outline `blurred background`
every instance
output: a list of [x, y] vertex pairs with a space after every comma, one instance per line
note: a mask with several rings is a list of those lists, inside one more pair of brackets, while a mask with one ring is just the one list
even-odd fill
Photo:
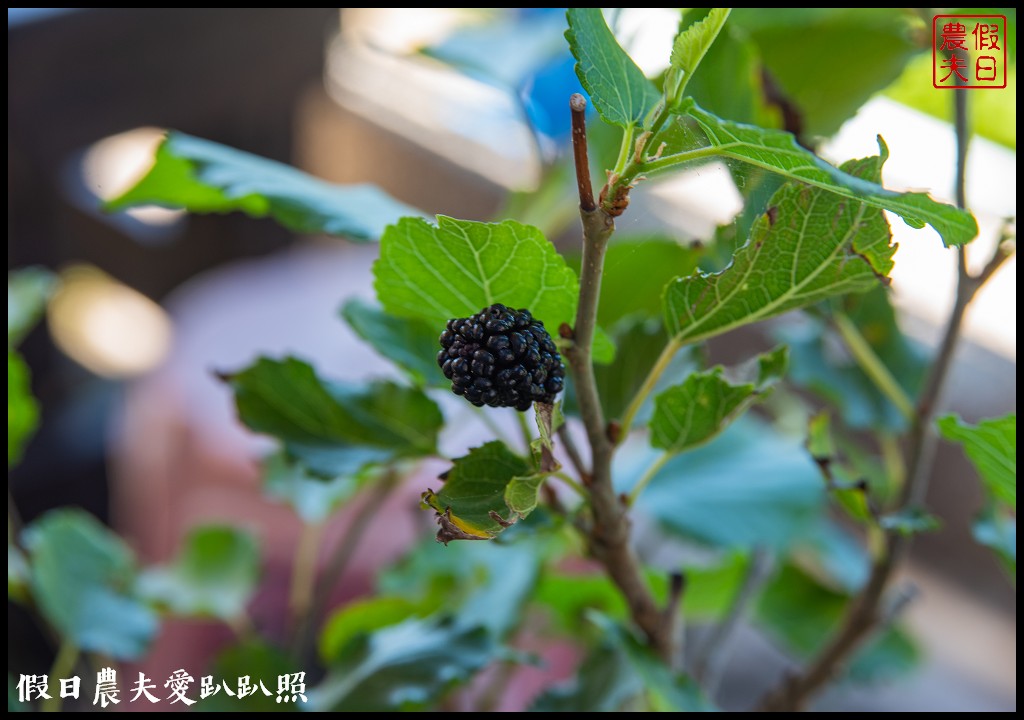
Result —
[[[240, 368], [259, 354], [300, 354], [334, 377], [357, 379], [382, 372], [374, 356], [336, 316], [348, 296], [372, 297], [369, 269], [376, 247], [323, 238], [296, 237], [271, 222], [234, 215], [198, 217], [152, 207], [109, 216], [97, 208], [144, 173], [165, 127], [289, 163], [334, 182], [372, 182], [426, 213], [484, 220], [519, 209], [566, 249], [575, 242], [574, 203], [550, 170], [567, 147], [567, 96], [578, 89], [565, 43], [562, 10], [314, 9], [183, 10], [9, 9], [8, 270], [37, 264], [62, 273], [62, 285], [23, 348], [43, 411], [43, 424], [9, 483], [26, 522], [53, 506], [80, 505], [126, 535], [144, 562], [168, 560], [187, 529], [200, 521], [225, 520], [257, 529], [265, 551], [263, 615], [271, 618], [284, 601], [272, 585], [286, 576], [298, 530], [293, 518], [258, 492], [258, 458], [269, 446], [237, 425], [230, 395], [212, 372]], [[910, 682], [868, 693], [842, 689], [828, 694], [822, 706], [837, 709], [1015, 709], [1015, 590], [986, 551], [970, 541], [970, 522], [982, 500], [960, 449], [941, 447], [927, 504], [944, 522], [943, 532], [918, 537], [907, 575], [921, 591], [906, 617], [931, 658]], [[804, 133], [832, 162], [874, 153], [879, 133], [892, 149], [885, 179], [887, 187], [923, 189], [952, 202], [955, 150], [949, 93], [932, 89], [927, 24], [903, 33], [889, 87], [856, 100], [858, 107], [808, 112]], [[972, 305], [946, 399], [947, 408], [972, 421], [1016, 408], [1016, 262], [1010, 259]], [[977, 246], [992, 247], [1003, 219], [1016, 216], [1015, 60], [1007, 90], [976, 92], [967, 199], [982, 228]], [[667, 233], [685, 243], [709, 238], [718, 224], [732, 222], [743, 201], [727, 167], [706, 166], [666, 181], [642, 185], [620, 227], [623, 231]], [[934, 344], [953, 300], [955, 261], [930, 230], [912, 231], [896, 219], [897, 261], [892, 284], [904, 331], [925, 345]], [[423, 524], [414, 489], [394, 500], [389, 529], [361, 555], [340, 598], [365, 593], [377, 568], [420, 540]], [[620, 36], [649, 76], [664, 68], [675, 26], [667, 10], [635, 9], [618, 17]], [[767, 641], [750, 631], [724, 684], [724, 696], [754, 697], [785, 663]], [[225, 640], [212, 626], [184, 623], [164, 633], [149, 663], [180, 666], [188, 655], [200, 658]], [[44, 644], [9, 603], [9, 655], [43, 673], [49, 665]], [[766, 343], [769, 328], [731, 335], [711, 347], [715, 359], [744, 358]], [[809, 74], [805, 87], [784, 88], [799, 101], [830, 78]], [[886, 39], [847, 38], [851, 60]]]

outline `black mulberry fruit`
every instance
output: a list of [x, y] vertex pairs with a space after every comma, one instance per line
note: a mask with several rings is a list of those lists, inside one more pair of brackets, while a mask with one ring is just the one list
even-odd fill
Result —
[[477, 406], [510, 407], [526, 412], [534, 402], [551, 403], [563, 388], [565, 369], [554, 342], [540, 321], [534, 319], [529, 311], [524, 309], [514, 310], [501, 304], [495, 304], [470, 317], [449, 320], [439, 339], [442, 349], [437, 356], [437, 361], [444, 374], [452, 383], [452, 391]]

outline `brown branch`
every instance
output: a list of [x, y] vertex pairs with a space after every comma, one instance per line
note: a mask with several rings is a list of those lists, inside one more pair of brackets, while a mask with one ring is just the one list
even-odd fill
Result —
[[658, 607], [643, 577], [638, 560], [630, 544], [630, 524], [625, 507], [612, 486], [611, 463], [614, 448], [608, 437], [606, 424], [598, 393], [591, 354], [597, 314], [605, 253], [614, 228], [614, 220], [607, 212], [594, 206], [585, 151], [585, 119], [579, 97], [574, 96], [571, 102], [576, 169], [580, 188], [580, 211], [583, 229], [583, 251], [580, 282], [580, 294], [572, 344], [567, 351], [581, 415], [592, 451], [592, 481], [589, 487], [593, 520], [588, 540], [590, 551], [604, 566], [609, 576], [623, 594], [633, 619], [645, 635], [648, 642], [667, 663], [674, 655], [673, 631], [666, 623], [666, 615]]
[[588, 212], [595, 210], [596, 206], [594, 199], [588, 159], [585, 112], [587, 103], [585, 99], [580, 93], [575, 93], [570, 98], [573, 149], [581, 211]]

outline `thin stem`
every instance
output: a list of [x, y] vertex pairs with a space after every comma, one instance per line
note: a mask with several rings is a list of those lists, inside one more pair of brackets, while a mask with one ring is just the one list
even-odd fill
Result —
[[552, 476], [559, 479], [571, 488], [582, 498], [586, 501], [589, 497], [589, 494], [585, 488], [564, 472], [556, 472], [551, 474]]
[[670, 452], [665, 452], [658, 457], [648, 468], [643, 475], [630, 492], [628, 499], [628, 505], [633, 505], [642, 492], [656, 475], [673, 456]]
[[714, 694], [720, 682], [728, 657], [731, 652], [737, 628], [747, 615], [752, 602], [770, 574], [772, 563], [772, 556], [765, 547], [759, 546], [753, 550], [742, 582], [726, 615], [710, 633], [694, 666], [694, 674], [709, 697]]
[[479, 416], [482, 422], [494, 433], [495, 437], [503, 442], [507, 445], [511, 445], [509, 438], [504, 431], [494, 420], [486, 408], [473, 407]]
[[883, 395], [889, 400], [908, 421], [912, 421], [915, 415], [913, 402], [849, 317], [841, 313], [836, 313], [833, 317], [833, 323], [856, 361]]
[[[71, 677], [75, 666], [77, 664], [80, 652], [78, 646], [65, 636], [60, 644], [54, 661], [50, 669], [48, 677], [52, 678], [59, 686], [59, 680]], [[40, 711], [45, 712], [60, 712], [63, 705], [63, 700], [57, 688], [53, 688], [50, 698], [43, 698], [40, 704]]]
[[676, 354], [683, 345], [675, 340], [670, 340], [663, 350], [635, 395], [629, 404], [621, 423], [620, 440], [624, 440], [631, 428], [637, 414]]
[[304, 523], [294, 557], [294, 564], [291, 578], [289, 598], [289, 626], [292, 630], [293, 635], [298, 632], [302, 624], [301, 619], [307, 615], [312, 601], [316, 578], [317, 560], [323, 529], [323, 523]]
[[327, 611], [331, 593], [345, 573], [353, 556], [369, 525], [376, 515], [378, 510], [398, 483], [398, 474], [394, 468], [388, 468], [382, 476], [373, 484], [359, 508], [354, 513], [350, 524], [340, 539], [333, 552], [327, 568], [323, 572], [315, 589], [309, 611], [302, 620], [302, 626], [296, 634], [293, 655], [304, 667], [311, 658], [315, 627]]
[[634, 128], [631, 126], [624, 130], [618, 156], [612, 173], [616, 175], [621, 175], [625, 169], [634, 151]]

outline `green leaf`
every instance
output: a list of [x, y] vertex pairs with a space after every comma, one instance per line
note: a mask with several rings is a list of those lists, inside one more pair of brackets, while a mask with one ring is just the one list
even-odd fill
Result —
[[332, 477], [356, 472], [369, 464], [385, 462], [397, 458], [427, 455], [435, 453], [437, 433], [444, 422], [440, 410], [422, 391], [388, 382], [376, 382], [351, 385], [325, 382], [317, 376], [311, 366], [295, 358], [280, 360], [260, 358], [253, 366], [228, 378], [235, 391], [239, 417], [251, 430], [280, 437], [290, 455], [299, 459], [314, 473]]
[[674, 39], [670, 60], [670, 65], [665, 82], [666, 90], [672, 93], [672, 107], [682, 98], [681, 90], [693, 75], [718, 36], [730, 14], [731, 8], [712, 8], [708, 14], [700, 20], [684, 28]]
[[909, 536], [924, 532], [932, 532], [938, 530], [941, 526], [940, 521], [934, 516], [919, 508], [911, 508], [895, 513], [886, 515], [879, 518], [879, 526], [886, 530], [891, 530], [905, 536]]
[[524, 477], [514, 477], [505, 488], [504, 499], [506, 506], [521, 518], [525, 518], [537, 508], [540, 489], [546, 479], [546, 475], [536, 474]]
[[[204, 712], [283, 712], [298, 709], [291, 703], [277, 702], [277, 678], [282, 675], [291, 675], [300, 671], [293, 659], [284, 652], [261, 639], [250, 639], [229, 646], [215, 658], [211, 672], [216, 683], [226, 682], [228, 688], [237, 693], [239, 678], [249, 677], [258, 690], [243, 698], [229, 695], [222, 689], [209, 697], [202, 699], [197, 707]], [[262, 681], [271, 695], [266, 695], [258, 685]], [[303, 708], [304, 704], [299, 699], [298, 708]]]
[[[594, 374], [605, 415], [609, 418], [620, 418], [645, 380], [666, 345], [667, 336], [659, 320], [640, 320], [630, 322], [624, 320], [619, 324], [613, 337], [617, 347], [628, 348], [628, 352], [618, 352], [612, 364], [596, 366]], [[693, 368], [689, 356], [679, 353], [673, 360], [674, 365], [663, 374], [676, 379]], [[566, 402], [570, 412], [578, 414], [574, 395], [570, 395]], [[643, 417], [637, 416], [638, 422], [649, 416], [649, 412]]]
[[[921, 51], [920, 20], [914, 9], [874, 8], [774, 8], [767, 13], [758, 8], [735, 8], [728, 25], [742, 28], [756, 44], [765, 70], [779, 87], [779, 93], [797, 108], [805, 134], [813, 136], [830, 136], [868, 100], [898, 77], [908, 60]], [[931, 88], [930, 81], [916, 84]], [[704, 67], [712, 67], [710, 58]]]
[[16, 347], [43, 315], [47, 301], [56, 284], [56, 279], [50, 271], [39, 267], [30, 267], [8, 273], [8, 348]]
[[8, 464], [9, 468], [16, 464], [20, 459], [25, 446], [37, 429], [40, 414], [38, 403], [32, 394], [29, 369], [21, 355], [16, 350], [8, 349]]
[[436, 354], [440, 348], [439, 341], [440, 331], [419, 318], [399, 317], [386, 313], [379, 307], [358, 299], [352, 299], [345, 304], [341, 311], [343, 317], [356, 333], [382, 356], [402, 368], [418, 385], [443, 386], [448, 385], [435, 361]]
[[134, 593], [136, 567], [131, 552], [118, 537], [85, 512], [72, 509], [60, 509], [49, 512], [26, 529], [24, 538], [32, 570], [32, 592], [39, 609], [50, 624], [80, 649], [127, 660], [141, 657], [158, 629], [157, 617]]
[[[840, 410], [844, 425], [854, 429], [868, 428], [898, 432], [906, 429], [906, 419], [863, 370], [844, 346], [840, 337], [825, 318], [805, 317], [800, 322], [779, 326], [773, 335], [790, 346], [791, 370], [787, 379], [798, 386], [812, 391]], [[882, 286], [864, 293], [841, 298], [834, 311], [843, 312], [854, 323], [861, 335], [904, 390], [909, 397], [915, 397], [919, 391], [929, 360], [923, 348], [901, 332], [888, 290]]]
[[991, 508], [982, 514], [974, 523], [972, 529], [975, 540], [981, 544], [991, 548], [996, 554], [1015, 580], [1016, 570], [1016, 520]]
[[986, 489], [998, 500], [1016, 510], [1016, 414], [1012, 413], [1001, 418], [981, 420], [977, 425], [969, 425], [953, 415], [948, 415], [938, 420], [939, 430], [946, 439], [963, 445], [965, 452], [976, 468]]
[[513, 453], [500, 441], [492, 441], [480, 447], [471, 449], [468, 455], [457, 459], [444, 478], [444, 485], [440, 491], [427, 490], [423, 495], [423, 506], [436, 510], [440, 530], [437, 535], [438, 542], [446, 543], [455, 539], [492, 539], [518, 518], [510, 512], [505, 500], [505, 490], [514, 478], [526, 476], [529, 471], [526, 461]]
[[660, 93], [617, 42], [599, 8], [568, 8], [567, 13], [569, 28], [565, 34], [573, 55], [577, 60], [576, 73], [598, 112], [606, 122], [628, 128], [642, 122], [647, 114], [660, 101]]
[[[915, 192], [901, 193], [885, 189], [879, 184], [880, 176], [876, 173], [867, 177], [835, 168], [798, 144], [793, 136], [787, 132], [765, 129], [721, 119], [704, 110], [688, 99], [680, 111], [696, 120], [718, 155], [734, 159], [839, 195], [853, 201], [897, 213], [911, 227], [920, 228], [929, 223], [938, 233], [946, 246], [968, 244], [977, 234], [977, 223], [970, 213], [932, 199], [925, 193]], [[879, 136], [881, 160], [878, 164], [879, 169], [889, 154], [884, 142]]]
[[734, 385], [723, 377], [724, 369], [720, 366], [705, 372], [692, 373], [682, 384], [670, 388], [656, 397], [654, 414], [650, 423], [652, 445], [672, 454], [677, 454], [704, 444], [719, 434], [785, 373], [787, 349], [783, 346], [771, 352], [758, 356], [757, 381]]
[[578, 279], [554, 247], [537, 229], [508, 220], [500, 223], [483, 223], [438, 216], [436, 227], [421, 218], [405, 218], [386, 230], [381, 242], [381, 254], [374, 266], [375, 290], [385, 310], [395, 316], [424, 319], [440, 333], [448, 319], [470, 316], [495, 303], [527, 309], [556, 336], [560, 323], [574, 323], [578, 292]]
[[271, 217], [288, 229], [303, 233], [323, 233], [361, 239], [377, 239], [388, 224], [404, 216], [417, 214], [416, 210], [395, 200], [373, 185], [334, 185], [315, 178], [289, 166], [215, 143], [176, 132], [170, 132], [157, 150], [155, 164], [137, 184], [117, 198], [106, 203], [105, 208], [112, 211], [153, 204], [170, 208], [183, 208], [195, 213], [223, 213], [239, 211], [256, 218]]
[[614, 712], [634, 708], [634, 702], [643, 697], [653, 711], [699, 712], [716, 710], [703, 696], [697, 684], [688, 677], [674, 673], [630, 632], [616, 622], [595, 612], [591, 612], [589, 618], [602, 632], [602, 642], [585, 660], [579, 670], [577, 679], [570, 684], [548, 690], [537, 699], [531, 710], [542, 712]]
[[[840, 623], [851, 600], [843, 594], [826, 588], [792, 565], [785, 565], [765, 587], [755, 607], [755, 619], [774, 639], [799, 658], [809, 657], [819, 650], [822, 643]], [[858, 651], [846, 670], [846, 679], [854, 682], [867, 683], [878, 681], [888, 682], [911, 671], [920, 661], [920, 652], [909, 637], [899, 630], [889, 629]]]
[[141, 575], [139, 582], [139, 594], [177, 615], [199, 617], [212, 617], [227, 621], [237, 618], [243, 613], [258, 583], [260, 557], [256, 540], [248, 533], [232, 527], [211, 525], [195, 528], [189, 532], [175, 560], [167, 566], [148, 569]]
[[319, 639], [320, 656], [327, 664], [344, 658], [343, 652], [351, 642], [361, 635], [368, 635], [383, 628], [397, 624], [411, 617], [421, 615], [421, 607], [405, 598], [384, 596], [357, 600], [347, 605], [330, 616], [322, 629]]
[[[779, 434], [748, 416], [741, 419], [707, 445], [670, 459], [637, 499], [636, 509], [657, 521], [665, 531], [717, 547], [746, 548], [762, 545], [782, 548], [813, 530], [823, 506], [824, 494], [819, 471], [800, 443]], [[621, 489], [628, 489], [655, 458], [657, 450], [624, 447], [616, 456], [615, 477], [622, 481]]]
[[[862, 203], [851, 202], [834, 193], [789, 182], [774, 195], [767, 211], [754, 222], [748, 242], [736, 252], [731, 264], [719, 273], [677, 278], [665, 288], [664, 303], [667, 330], [677, 343], [694, 343], [819, 301], [830, 296], [871, 289], [891, 269], [894, 246], [890, 246], [889, 226], [882, 213]], [[885, 156], [847, 162], [843, 167], [860, 177], [878, 178]]]
[[424, 709], [439, 699], [452, 687], [465, 682], [494, 659], [497, 646], [485, 628], [465, 629], [452, 622], [411, 619], [367, 635], [360, 636], [348, 646], [348, 652], [331, 666], [325, 679], [310, 692], [307, 709], [319, 711], [352, 712], [386, 712]]
[[302, 521], [308, 524], [319, 524], [328, 519], [343, 503], [354, 495], [359, 486], [358, 478], [347, 475], [326, 479], [312, 474], [303, 464], [293, 461], [283, 452], [273, 454], [263, 461], [263, 488], [269, 497], [282, 501], [291, 506]]

